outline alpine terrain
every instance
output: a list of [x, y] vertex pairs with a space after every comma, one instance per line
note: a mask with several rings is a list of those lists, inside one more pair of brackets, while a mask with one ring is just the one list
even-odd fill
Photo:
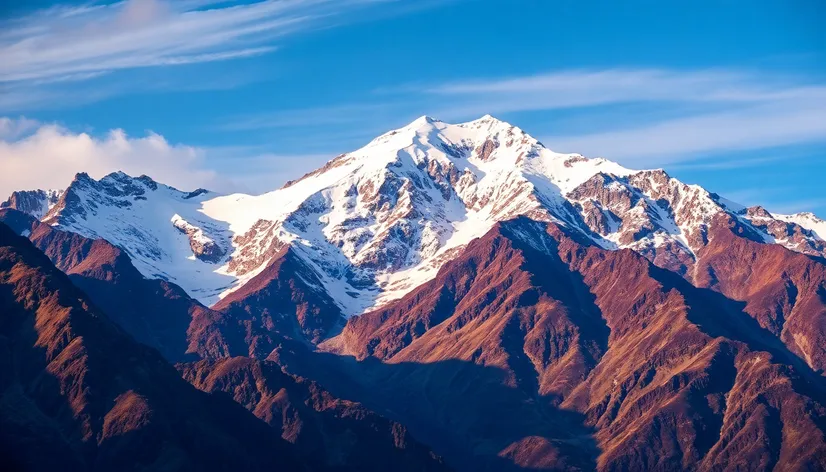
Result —
[[698, 186], [679, 182], [663, 170], [630, 170], [606, 159], [554, 152], [516, 126], [488, 116], [458, 125], [423, 117], [266, 194], [252, 195], [178, 190], [148, 177], [114, 173], [97, 180], [81, 172], [65, 190], [19, 191], [0, 205], [0, 360], [7, 368], [0, 380], [0, 425], [10, 464], [43, 471], [55, 464], [35, 451], [48, 447], [80, 470], [109, 470], [127, 463], [131, 454], [150, 465], [161, 458], [174, 458], [170, 470], [461, 470], [594, 470], [609, 471], [826, 470], [826, 222], [809, 213], [787, 215], [738, 204]]

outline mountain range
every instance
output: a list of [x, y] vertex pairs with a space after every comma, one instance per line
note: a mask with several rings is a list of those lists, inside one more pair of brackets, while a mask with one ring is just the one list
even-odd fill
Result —
[[826, 222], [809, 213], [774, 214], [759, 206], [747, 207], [657, 170], [631, 170], [605, 159], [555, 153], [517, 127], [487, 116], [467, 123], [449, 124], [424, 116], [263, 195], [221, 194], [206, 190], [181, 191], [147, 177], [114, 173], [97, 180], [81, 172], [65, 190], [16, 191], [0, 208], [0, 287], [4, 309], [0, 327], [0, 359], [8, 367], [0, 385], [0, 417], [9, 465], [43, 471], [55, 465], [35, 452], [44, 446], [81, 470], [167, 469], [402, 470], [824, 470], [826, 460]]

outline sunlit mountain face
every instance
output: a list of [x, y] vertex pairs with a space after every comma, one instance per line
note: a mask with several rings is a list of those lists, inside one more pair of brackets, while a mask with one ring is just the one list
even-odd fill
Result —
[[[425, 116], [274, 190], [258, 195], [178, 190], [147, 177], [114, 173], [97, 180], [81, 172], [66, 190], [16, 192], [3, 205], [6, 305], [17, 321], [68, 328], [66, 336], [31, 338], [23, 330], [5, 333], [22, 346], [48, 345], [47, 369], [73, 349], [72, 336], [108, 339], [115, 335], [154, 354], [166, 370], [164, 375], [126, 389], [141, 398], [152, 388], [179, 388], [187, 395], [229, 395], [241, 406], [216, 427], [226, 435], [241, 422], [254, 421], [282, 444], [283, 452], [255, 450], [262, 458], [309, 469], [512, 470], [711, 470], [767, 464], [792, 470], [821, 467], [826, 447], [823, 438], [824, 398], [826, 278], [824, 222], [811, 213], [773, 214], [761, 207], [746, 207], [695, 185], [684, 184], [663, 170], [632, 170], [607, 160], [553, 152], [519, 128], [487, 115], [477, 120], [453, 125]], [[135, 431], [161, 423], [141, 416], [168, 406], [116, 407], [117, 413]], [[89, 467], [89, 436], [52, 442], [82, 467]], [[56, 390], [53, 397], [76, 403], [71, 415], [93, 421], [78, 398]], [[89, 317], [105, 324], [107, 333], [73, 331]], [[118, 369], [129, 367], [109, 354], [109, 341], [94, 352]], [[185, 449], [180, 463], [197, 464], [205, 457], [200, 450]], [[87, 388], [114, 389], [108, 377], [93, 377]], [[2, 421], [28, 432], [30, 423], [6, 417]], [[39, 465], [24, 447], [12, 456]], [[28, 389], [31, 372], [10, 382]], [[95, 364], [80, 363], [77, 373], [90, 376]], [[137, 444], [133, 454], [159, 454], [156, 450]], [[25, 400], [37, 404], [46, 398], [29, 392]], [[63, 307], [65, 293], [82, 305]]]

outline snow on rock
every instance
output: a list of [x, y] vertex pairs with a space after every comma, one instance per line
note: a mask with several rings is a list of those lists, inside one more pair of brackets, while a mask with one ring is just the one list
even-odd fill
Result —
[[[692, 255], [687, 228], [696, 222], [685, 214], [677, 218], [659, 207], [657, 200], [682, 191], [677, 182], [658, 174], [648, 183], [628, 180], [638, 173], [604, 159], [589, 159], [577, 154], [557, 154], [517, 127], [488, 116], [456, 126], [425, 116], [402, 128], [381, 135], [359, 150], [338, 156], [323, 167], [275, 191], [261, 196], [232, 195], [204, 202], [204, 214], [223, 222], [237, 235], [232, 271], [243, 277], [258, 270], [279, 247], [290, 243], [318, 270], [328, 289], [347, 314], [360, 313], [399, 297], [435, 276], [439, 268], [467, 243], [489, 231], [494, 224], [522, 214], [539, 221], [555, 221], [582, 231], [606, 247], [654, 248], [670, 244], [681, 247], [686, 259]], [[634, 191], [640, 208], [615, 208], [622, 218], [589, 197], [573, 198], [569, 196], [598, 175], [620, 185], [645, 187]], [[624, 219], [635, 212], [639, 214], [636, 231], [624, 227], [626, 238], [615, 237]], [[601, 231], [594, 231], [590, 224], [602, 225]]]
[[7, 208], [11, 208], [28, 214], [40, 220], [59, 200], [63, 193], [63, 190], [34, 190], [32, 191], [16, 191], [5, 201], [0, 203], [0, 209]]
[[808, 230], [813, 232], [814, 236], [823, 241], [826, 241], [826, 221], [820, 219], [810, 212], [803, 212], [790, 215], [774, 214], [776, 218], [787, 222], [796, 224]]
[[[661, 170], [632, 171], [610, 161], [552, 152], [519, 128], [489, 116], [454, 125], [424, 116], [404, 127], [385, 133], [358, 150], [335, 157], [321, 168], [264, 195], [217, 195], [200, 189], [187, 194], [144, 177], [133, 178], [119, 172], [96, 181], [81, 173], [44, 218], [49, 223], [92, 237], [102, 237], [126, 249], [145, 276], [171, 279], [208, 306], [258, 275], [287, 244], [319, 275], [315, 279], [348, 316], [381, 306], [433, 278], [441, 266], [473, 239], [484, 235], [497, 222], [523, 215], [537, 221], [557, 221], [608, 249], [631, 248], [663, 267], [687, 274], [706, 239], [707, 227], [717, 213], [726, 212], [754, 226], [766, 239], [802, 252], [816, 253], [826, 231], [823, 221], [805, 214], [763, 217], [701, 188], [678, 181]], [[789, 225], [790, 236], [783, 239], [779, 224]]]
[[200, 228], [189, 223], [179, 215], [175, 213], [171, 220], [174, 227], [188, 236], [190, 242], [190, 246], [195, 257], [208, 262], [219, 262], [227, 252], [212, 239], [205, 235], [204, 231]]
[[[231, 248], [231, 233], [224, 223], [210, 219], [200, 211], [204, 201], [215, 198], [215, 194], [204, 191], [184, 192], [156, 182], [147, 176], [133, 177], [117, 172], [96, 181], [84, 173], [78, 174], [56, 204], [43, 219], [45, 223], [92, 238], [103, 238], [124, 249], [144, 276], [152, 278], [161, 278], [176, 283], [194, 297], [207, 304], [211, 304], [218, 300], [218, 296], [238, 281], [236, 277], [220, 272], [221, 265], [216, 263], [218, 251], [210, 246]], [[174, 225], [174, 220], [180, 220], [184, 227], [194, 229], [191, 234]], [[198, 257], [196, 247], [203, 245], [202, 257]]]
[[766, 242], [780, 244], [792, 250], [806, 254], [816, 256], [826, 257], [826, 241], [820, 236], [826, 233], [826, 223], [810, 213], [802, 213], [791, 215], [772, 214], [761, 206], [753, 206], [739, 212], [750, 224], [764, 235]]

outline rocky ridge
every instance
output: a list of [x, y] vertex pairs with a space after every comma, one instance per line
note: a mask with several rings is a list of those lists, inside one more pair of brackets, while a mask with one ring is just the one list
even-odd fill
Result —
[[707, 244], [708, 223], [718, 214], [729, 214], [750, 227], [753, 239], [824, 257], [823, 222], [812, 215], [777, 215], [738, 206], [698, 186], [684, 184], [661, 170], [633, 171], [606, 160], [552, 152], [521, 129], [489, 116], [454, 126], [425, 116], [402, 128], [384, 134], [357, 151], [338, 156], [323, 167], [275, 191], [258, 196], [237, 194], [221, 196], [201, 190], [187, 194], [156, 183], [147, 177], [132, 178], [120, 173], [96, 181], [81, 173], [44, 219], [50, 224], [91, 237], [105, 238], [128, 252], [144, 276], [163, 278], [178, 284], [208, 307], [255, 278], [286, 245], [314, 271], [319, 291], [328, 293], [345, 317], [364, 312], [397, 299], [434, 277], [441, 266], [474, 238], [484, 235], [494, 224], [520, 215], [563, 225], [607, 249], [631, 248], [658, 265], [691, 278], [697, 253]]

